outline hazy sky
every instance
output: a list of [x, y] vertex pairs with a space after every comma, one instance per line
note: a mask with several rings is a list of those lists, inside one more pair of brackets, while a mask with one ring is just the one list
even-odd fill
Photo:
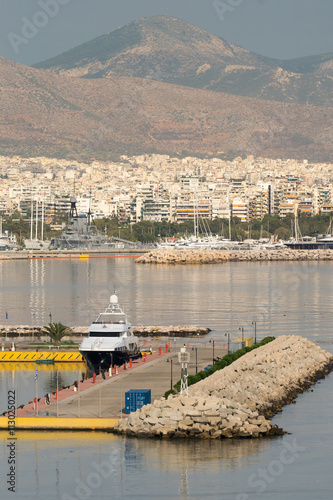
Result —
[[31, 64], [59, 54], [71, 48], [139, 18], [164, 13], [185, 19], [227, 40], [260, 54], [283, 59], [322, 53], [333, 52], [333, 32], [332, 28], [333, 0], [117, 0], [2, 0], [0, 22], [1, 35], [0, 44], [0, 55], [20, 63]]

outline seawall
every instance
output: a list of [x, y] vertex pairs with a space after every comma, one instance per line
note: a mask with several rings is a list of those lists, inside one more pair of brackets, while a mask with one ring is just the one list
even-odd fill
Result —
[[188, 389], [188, 396], [170, 396], [166, 401], [163, 397], [144, 407], [119, 422], [114, 431], [132, 436], [153, 437], [186, 438], [190, 437], [207, 438], [255, 437], [279, 434], [284, 432], [272, 424], [269, 419], [286, 404], [290, 403], [294, 398], [333, 370], [333, 356], [306, 339], [295, 336], [282, 336], [274, 341], [248, 353], [230, 365], [192, 386]]
[[229, 262], [258, 261], [306, 261], [333, 260], [333, 250], [326, 249], [314, 250], [292, 250], [287, 248], [285, 249], [259, 250], [238, 250], [234, 251], [224, 250], [193, 250], [189, 249], [185, 250], [155, 250], [147, 252], [135, 260], [136, 263], [143, 264], [215, 264]]
[[[207, 327], [200, 327], [193, 325], [181, 325], [159, 326], [149, 326], [133, 326], [133, 333], [139, 337], [162, 337], [166, 336], [179, 337], [183, 337], [202, 336], [208, 334], [211, 330]], [[0, 335], [2, 338], [2, 342], [5, 340], [29, 340], [48, 341], [50, 340], [49, 336], [40, 334], [44, 327], [42, 326], [15, 325], [0, 325]], [[73, 333], [63, 338], [64, 341], [69, 340], [78, 341], [88, 334], [88, 326], [72, 326]]]

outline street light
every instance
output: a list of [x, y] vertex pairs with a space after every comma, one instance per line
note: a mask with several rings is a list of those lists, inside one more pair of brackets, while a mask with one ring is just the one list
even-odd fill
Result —
[[256, 321], [252, 321], [253, 326], [254, 324], [255, 329], [255, 333], [254, 344], [258, 343], [257, 342], [256, 333]]
[[244, 346], [244, 327], [242, 326], [238, 328], [240, 329], [239, 330], [243, 331], [242, 332], [242, 349]]
[[211, 343], [212, 341], [213, 345], [213, 364], [214, 366], [215, 358], [214, 360], [215, 356], [214, 355], [215, 341], [211, 339], [209, 342]]
[[196, 354], [196, 375], [198, 370], [197, 367], [197, 347], [192, 347], [192, 350], [195, 350]]
[[168, 360], [166, 361], [171, 363], [171, 385], [170, 387], [172, 392], [173, 388], [173, 379], [172, 381], [173, 376], [172, 365], [173, 360], [171, 359], [166, 359]]
[[231, 333], [227, 332], [226, 331], [225, 336], [227, 336], [228, 353], [229, 355], [230, 349], [230, 334]]
[[49, 316], [50, 324], [52, 323], [52, 315], [50, 312]]

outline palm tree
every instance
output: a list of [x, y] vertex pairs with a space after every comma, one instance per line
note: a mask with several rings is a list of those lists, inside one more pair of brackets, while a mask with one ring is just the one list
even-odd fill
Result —
[[73, 333], [73, 330], [69, 327], [66, 326], [61, 323], [49, 323], [48, 326], [44, 326], [42, 330], [41, 329], [41, 334], [48, 335], [55, 345], [59, 345], [62, 338]]

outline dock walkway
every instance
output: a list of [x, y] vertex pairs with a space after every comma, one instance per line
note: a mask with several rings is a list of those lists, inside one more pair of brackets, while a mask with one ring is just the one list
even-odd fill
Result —
[[[152, 401], [163, 396], [171, 387], [171, 370], [172, 372], [172, 386], [180, 379], [180, 372], [181, 368], [178, 359], [179, 347], [172, 346], [172, 351], [168, 353], [164, 352], [160, 357], [157, 351], [146, 357], [146, 361], [141, 360], [134, 360], [131, 368], [120, 367], [118, 375], [110, 377], [107, 373], [105, 380], [99, 374], [94, 384], [92, 377], [79, 384], [79, 389], [76, 393], [73, 386], [59, 391], [59, 398], [57, 406], [56, 395], [51, 395], [51, 405], [45, 405], [45, 397], [40, 400], [38, 406], [38, 418], [33, 403], [17, 410], [16, 419], [16, 428], [36, 429], [55, 428], [67, 428], [73, 429], [92, 428], [104, 427], [100, 419], [115, 422], [125, 414], [125, 393], [131, 389], [150, 389]], [[197, 370], [201, 370], [213, 361], [212, 346], [206, 347], [201, 346], [196, 348], [188, 348], [191, 356], [188, 373], [196, 374], [196, 350], [197, 348]], [[223, 357], [227, 352], [225, 348], [215, 346], [214, 357]], [[7, 428], [7, 417], [0, 417], [0, 428]], [[65, 425], [68, 418], [68, 426]]]

